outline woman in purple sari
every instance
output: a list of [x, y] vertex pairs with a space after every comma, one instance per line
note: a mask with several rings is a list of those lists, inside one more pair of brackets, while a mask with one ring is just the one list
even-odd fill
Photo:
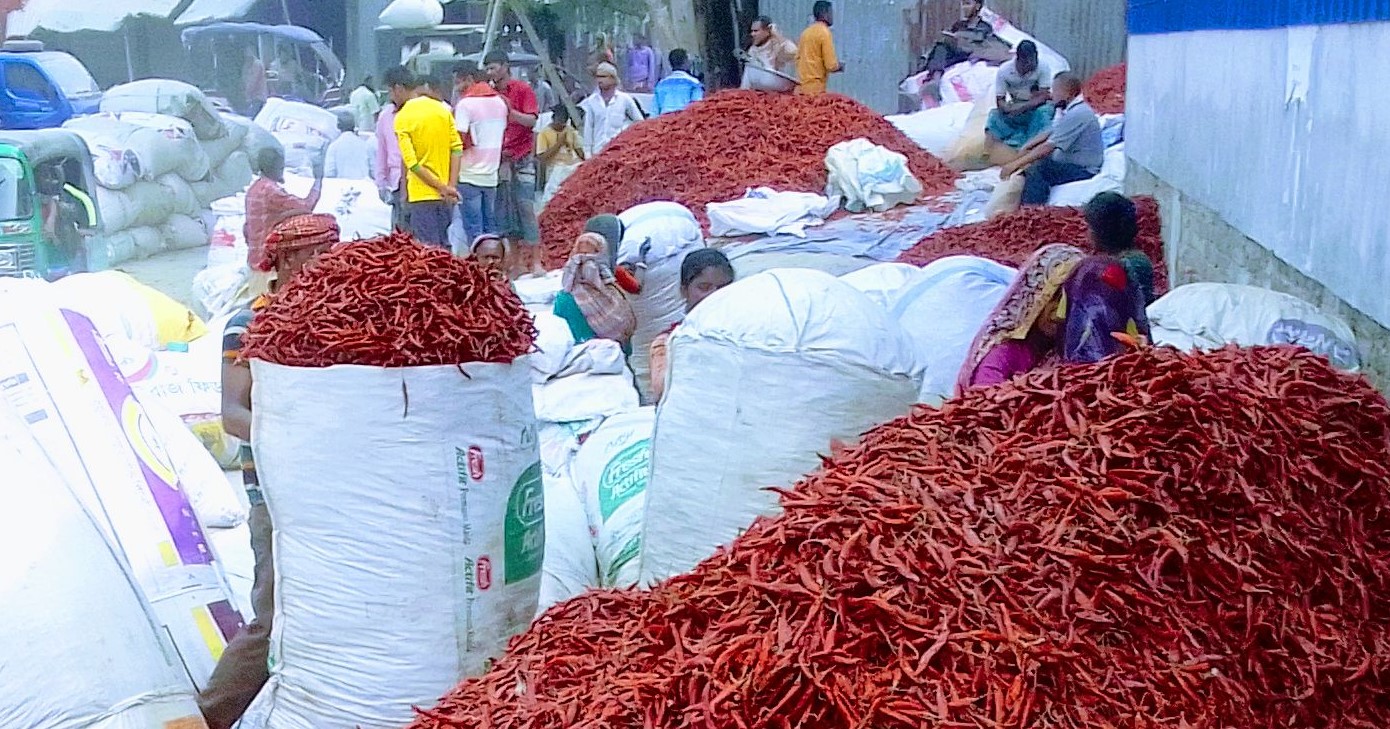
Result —
[[1145, 341], [1149, 335], [1148, 322], [1136, 287], [1131, 285], [1122, 266], [1112, 258], [1100, 256], [1088, 257], [1078, 247], [1056, 244], [1041, 247], [1019, 270], [1019, 274], [972, 343], [957, 381], [958, 394], [970, 388], [997, 384], [1029, 371], [1064, 363], [1092, 363], [1123, 350], [1128, 343]]

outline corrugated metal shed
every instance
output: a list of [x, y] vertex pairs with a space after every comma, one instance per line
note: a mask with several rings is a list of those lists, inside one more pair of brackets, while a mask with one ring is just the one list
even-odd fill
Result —
[[[898, 83], [916, 68], [916, 60], [959, 15], [959, 0], [842, 0], [835, 5], [834, 35], [838, 51], [848, 70], [832, 80], [831, 89], [850, 95], [884, 114], [898, 111]], [[1074, 70], [1086, 75], [1124, 60], [1126, 49], [1126, 0], [987, 0], [986, 5], [1067, 58]], [[795, 39], [810, 21], [811, 0], [759, 0], [760, 11], [772, 17], [789, 37]]]
[[1125, 0], [1049, 0], [1045, 3], [1034, 0], [988, 0], [987, 5], [1067, 58], [1073, 70], [1084, 76], [1125, 60], [1127, 41]]
[[[837, 52], [847, 69], [832, 79], [831, 90], [851, 96], [881, 113], [895, 113], [898, 109], [898, 83], [914, 70], [916, 55], [911, 40], [912, 30], [917, 27], [920, 0], [843, 0], [835, 4], [835, 24], [833, 30]], [[810, 22], [812, 0], [759, 0], [760, 12], [771, 17], [787, 36], [795, 40]]]

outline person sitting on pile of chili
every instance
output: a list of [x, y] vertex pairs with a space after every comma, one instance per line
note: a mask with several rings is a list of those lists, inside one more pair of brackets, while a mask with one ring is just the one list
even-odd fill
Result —
[[[268, 678], [267, 661], [274, 603], [271, 519], [258, 484], [251, 441], [251, 406], [252, 376], [248, 362], [242, 357], [243, 339], [255, 315], [269, 305], [269, 295], [264, 295], [231, 317], [223, 333], [222, 400], [222, 422], [226, 432], [242, 441], [241, 456], [243, 478], [250, 506], [248, 523], [254, 560], [254, 576], [251, 598], [255, 616], [229, 643], [197, 701], [209, 729], [228, 729], [239, 720]], [[339, 241], [341, 232], [333, 216], [320, 214], [296, 214], [274, 225], [266, 239], [266, 258], [276, 272], [276, 288], [291, 279], [313, 259]]]
[[[690, 313], [697, 305], [719, 290], [734, 282], [735, 272], [730, 261], [721, 251], [711, 248], [704, 248], [689, 253], [682, 261], [680, 276], [680, 291], [686, 303], [686, 314]], [[667, 363], [667, 346], [670, 335], [679, 323], [656, 337], [652, 342], [649, 351], [651, 385], [650, 390], [652, 402], [659, 402], [664, 392]]]
[[506, 268], [508, 249], [506, 240], [495, 234], [484, 233], [476, 237], [472, 242], [467, 260], [474, 261], [493, 274], [502, 279], [510, 281], [511, 277]]
[[1153, 265], [1151, 259], [1135, 245], [1138, 232], [1137, 209], [1132, 200], [1117, 192], [1102, 192], [1093, 197], [1086, 205], [1084, 209], [1092, 244], [1098, 252], [1114, 257], [1124, 268], [1130, 281], [1136, 286], [1145, 307], [1155, 302]]

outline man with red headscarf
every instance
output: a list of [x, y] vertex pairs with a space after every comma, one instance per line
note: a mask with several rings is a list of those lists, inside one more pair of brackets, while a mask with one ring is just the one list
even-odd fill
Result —
[[[269, 296], [261, 296], [249, 307], [236, 313], [229, 321], [223, 334], [222, 415], [225, 431], [243, 441], [241, 456], [244, 482], [251, 507], [248, 523], [255, 564], [251, 597], [255, 616], [229, 643], [198, 701], [209, 729], [228, 729], [237, 722], [268, 678], [267, 662], [274, 601], [273, 595], [272, 524], [257, 480], [251, 443], [251, 368], [241, 356], [244, 336], [256, 313], [268, 306]], [[320, 214], [291, 214], [274, 225], [265, 239], [265, 260], [275, 270], [277, 287], [287, 282], [318, 255], [339, 241], [341, 231], [333, 216]]]

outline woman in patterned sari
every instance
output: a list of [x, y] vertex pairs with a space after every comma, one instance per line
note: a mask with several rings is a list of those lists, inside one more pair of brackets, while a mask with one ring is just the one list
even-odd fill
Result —
[[1148, 324], [1135, 287], [1130, 286], [1123, 267], [1111, 257], [1087, 257], [1078, 247], [1056, 244], [1041, 247], [1020, 269], [1018, 275], [970, 347], [957, 382], [958, 394], [972, 387], [994, 385], [1030, 371], [1062, 363], [1092, 363], [1123, 350], [1125, 346], [1144, 342], [1149, 334]]

